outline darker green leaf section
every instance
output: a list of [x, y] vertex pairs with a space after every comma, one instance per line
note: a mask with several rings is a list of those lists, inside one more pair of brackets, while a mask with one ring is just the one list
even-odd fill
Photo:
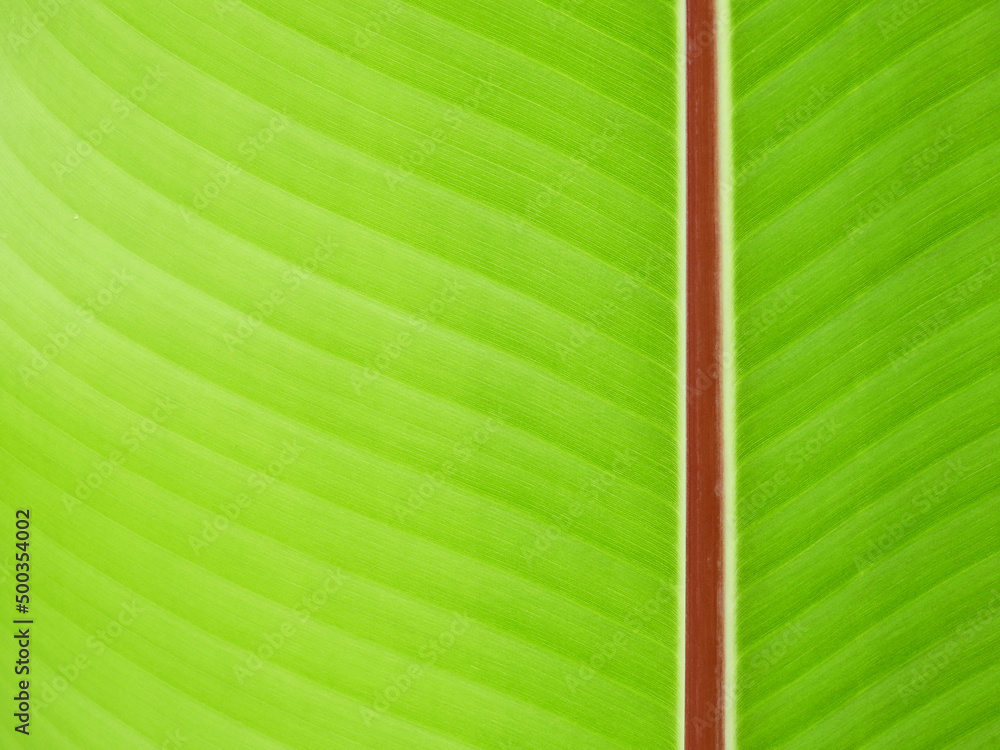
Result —
[[1000, 183], [997, 179], [1000, 81], [1000, 5], [994, 2], [879, 2], [856, 5], [768, 0], [733, 6], [733, 177], [736, 340], [737, 568], [737, 737], [740, 750], [787, 748], [988, 748], [996, 746], [998, 703], [995, 687], [1000, 635], [1000, 565], [995, 530], [1000, 503], [1000, 378], [997, 330], [1000, 323]]

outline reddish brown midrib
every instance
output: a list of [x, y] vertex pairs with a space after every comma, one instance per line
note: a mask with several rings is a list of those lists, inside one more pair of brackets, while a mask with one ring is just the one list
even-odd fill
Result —
[[[717, 57], [715, 45], [717, 22], [714, 0], [687, 0], [687, 205], [687, 439], [686, 624], [685, 747], [689, 750], [719, 750], [724, 747], [724, 611], [722, 389], [721, 377], [722, 329], [720, 279], [721, 261], [719, 177]], [[704, 44], [705, 31], [709, 31], [710, 44]]]

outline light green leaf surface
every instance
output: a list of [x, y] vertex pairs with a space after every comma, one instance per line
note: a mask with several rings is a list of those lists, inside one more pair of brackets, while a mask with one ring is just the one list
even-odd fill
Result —
[[[38, 749], [234, 748], [482, 750], [677, 748], [680, 701], [679, 197], [678, 11], [673, 2], [633, 0], [374, 0], [319, 2], [308, 0], [9, 0], [0, 19], [0, 490], [4, 607], [13, 613], [14, 510], [31, 508], [32, 738]], [[13, 644], [5, 637], [3, 691], [13, 690]], [[0, 748], [19, 746], [7, 715]]]
[[733, 198], [737, 501], [736, 736], [740, 750], [880, 748], [884, 750], [1000, 747], [1000, 486], [1000, 339], [1000, 45], [1000, 3], [941, 0], [848, 3], [759, 0], [732, 3]]

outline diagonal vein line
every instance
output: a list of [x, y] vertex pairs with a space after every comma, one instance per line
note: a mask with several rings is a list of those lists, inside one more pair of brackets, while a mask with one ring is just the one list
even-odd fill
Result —
[[[809, 614], [817, 611], [861, 576], [861, 572], [855, 572], [833, 584], [819, 597], [809, 602], [806, 606], [790, 615], [763, 634], [744, 646], [742, 650], [747, 653], [757, 650], [770, 639], [789, 622], [793, 620], [800, 620]], [[913, 535], [890, 552], [885, 554], [871, 569], [877, 569], [888, 565], [889, 561], [911, 549], [922, 539], [948, 525], [955, 516], [969, 512], [969, 508], [962, 508], [952, 515], [937, 520], [926, 528]], [[899, 489], [901, 484], [893, 487], [854, 511], [842, 521], [798, 553], [783, 562], [787, 567], [793, 560], [803, 556], [813, 547], [817, 546], [834, 533]], [[955, 448], [936, 458], [932, 466], [936, 466], [965, 451], [976, 445], [993, 439], [1000, 431], [999, 429], [977, 435]], [[758, 576], [755, 581], [747, 586], [747, 596], [751, 595], [754, 587], [765, 583], [766, 576], [779, 566], [775, 566], [773, 570]], [[980, 499], [989, 495], [990, 490], [980, 494], [976, 499]]]

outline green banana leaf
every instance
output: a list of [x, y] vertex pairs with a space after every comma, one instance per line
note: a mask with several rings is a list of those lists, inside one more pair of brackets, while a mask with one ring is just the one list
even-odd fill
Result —
[[0, 651], [11, 699], [0, 748], [250, 748], [523, 750], [677, 748], [683, 744], [683, 229], [683, 62], [718, 40], [722, 61], [727, 337], [730, 648], [724, 706], [731, 748], [1000, 748], [1000, 437], [1000, 145], [1000, 2], [893, 0], [858, 4], [765, 0], [722, 5], [723, 33], [683, 47], [684, 8], [661, 0], [156, 0], [10, 0], [0, 22], [0, 447], [0, 572], [13, 634]]
[[878, 748], [885, 749], [1000, 748], [1000, 430], [1000, 3], [918, 0], [853, 3], [753, 0], [732, 3], [730, 11], [731, 168], [724, 183], [731, 198], [732, 305], [735, 364], [731, 437], [735, 456], [734, 673], [730, 691], [733, 746], [742, 750]]
[[[681, 723], [681, 234], [681, 7], [661, 0], [332, 0], [8, 0], [0, 16], [0, 500], [4, 612], [27, 623], [26, 646], [7, 636], [1, 651], [8, 708], [0, 748], [236, 748], [470, 750], [675, 748]], [[11, 671], [23, 648], [30, 654], [24, 675]]]

